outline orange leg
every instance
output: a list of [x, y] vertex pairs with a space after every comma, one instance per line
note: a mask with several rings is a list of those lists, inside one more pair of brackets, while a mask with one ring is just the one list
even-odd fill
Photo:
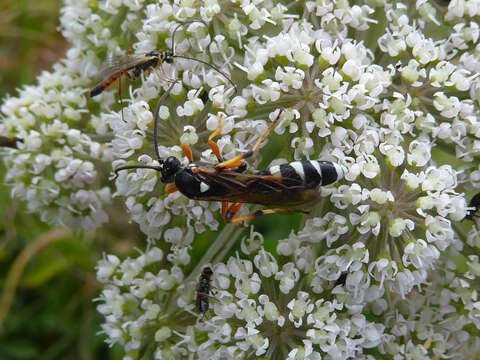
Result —
[[283, 111], [283, 109], [281, 109], [278, 114], [276, 118], [263, 134], [259, 138], [251, 150], [245, 153], [234, 157], [226, 161], [219, 163], [214, 167], [219, 170], [222, 169], [229, 169], [241, 166], [243, 164], [242, 160], [246, 159], [254, 155], [254, 154], [258, 149], [260, 145], [264, 140], [268, 134], [275, 126], [278, 122]]
[[222, 206], [221, 213], [223, 218], [225, 219], [227, 213], [228, 207], [228, 202], [226, 201], [222, 201]]
[[[177, 80], [168, 78], [165, 73], [164, 69], [160, 60], [160, 58], [157, 66], [158, 67], [156, 68], [153, 68], [157, 76], [160, 81], [165, 81], [169, 83], [173, 83], [177, 82]], [[157, 68], [159, 68], [160, 68], [160, 70], [163, 74], [164, 75], [162, 78], [162, 76], [158, 71]]]
[[220, 153], [218, 146], [214, 140], [213, 142], [213, 138], [221, 134], [222, 128], [222, 124], [223, 114], [220, 114], [218, 118], [218, 125], [217, 130], [216, 130], [212, 133], [211, 134], [208, 139], [208, 143], [210, 147], [220, 163], [224, 162], [221, 156]]
[[192, 162], [193, 160], [192, 152], [189, 146], [185, 144], [182, 143], [181, 146], [182, 150], [189, 160], [189, 162]]
[[156, 68], [153, 69], [153, 70], [159, 81], [161, 82], [163, 79], [162, 77]]
[[[122, 78], [120, 75], [119, 82], [119, 96], [121, 107], [121, 111], [122, 119], [125, 123], [123, 110], [124, 104], [123, 106], [122, 89]], [[127, 79], [131, 79], [131, 77], [127, 71], [121, 71], [121, 74], [125, 75], [125, 76]]]
[[131, 76], [130, 75], [128, 72], [124, 70], [123, 72], [122, 70], [122, 74], [126, 76], [125, 77], [130, 80], [131, 80]]
[[[232, 218], [234, 218], [236, 213], [238, 212], [242, 205], [242, 203], [237, 203], [234, 203], [229, 206], [228, 207], [225, 212], [225, 215], [223, 216], [223, 202], [222, 205], [222, 215], [224, 218], [227, 223], [230, 223]], [[228, 203], [226, 202], [225, 202], [226, 204]]]
[[254, 212], [246, 215], [244, 216], [234, 216], [234, 214], [230, 215], [227, 211], [228, 220], [227, 218], [225, 219], [227, 223], [233, 224], [250, 220], [256, 217], [257, 217], [270, 214], [279, 213], [301, 213], [308, 214], [309, 212], [307, 211], [295, 209], [285, 209], [279, 208], [277, 209], [261, 209]]
[[122, 90], [122, 78], [120, 75], [119, 82], [119, 93], [118, 95], [120, 100], [121, 108], [121, 113], [122, 121], [125, 122], [124, 117], [123, 107]]
[[175, 192], [178, 191], [177, 187], [172, 183], [167, 183], [165, 186], [165, 192], [166, 194], [170, 194]]

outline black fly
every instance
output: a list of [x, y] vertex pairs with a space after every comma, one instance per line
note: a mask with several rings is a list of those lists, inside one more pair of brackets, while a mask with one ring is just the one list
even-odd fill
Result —
[[202, 318], [209, 309], [209, 298], [211, 291], [212, 293], [211, 286], [211, 277], [214, 273], [210, 267], [205, 267], [202, 271], [200, 278], [200, 282], [196, 292], [196, 303], [197, 311], [202, 314]]

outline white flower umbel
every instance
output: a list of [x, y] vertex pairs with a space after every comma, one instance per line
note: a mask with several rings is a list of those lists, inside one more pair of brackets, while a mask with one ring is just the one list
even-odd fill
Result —
[[86, 80], [80, 70], [88, 61], [79, 57], [78, 51], [71, 49], [62, 63], [55, 65], [51, 73], [44, 72], [38, 77], [38, 86], [29, 86], [19, 91], [19, 98], [7, 97], [1, 107], [0, 134], [18, 137], [24, 141], [18, 143], [19, 150], [2, 150], [2, 158], [8, 168], [3, 181], [11, 187], [11, 196], [24, 200], [29, 211], [38, 213], [43, 222], [88, 230], [94, 230], [109, 220], [105, 207], [111, 200], [111, 189], [108, 185], [106, 173], [101, 168], [110, 166], [114, 156], [111, 148], [100, 139], [102, 134], [85, 124], [90, 116], [87, 109]]
[[[69, 1], [65, 4], [61, 16], [62, 32], [73, 44], [64, 61], [39, 77], [38, 85], [27, 87], [3, 102], [0, 134], [24, 139], [17, 149], [2, 150], [12, 196], [19, 197], [46, 221], [93, 229], [107, 221], [110, 193], [125, 204], [131, 218], [150, 239], [165, 239], [155, 245], [162, 249], [162, 263], [153, 274], [135, 262], [108, 257], [100, 265], [99, 278], [105, 285], [100, 311], [106, 315], [104, 330], [110, 343], [121, 343], [131, 358], [147, 350], [158, 359], [187, 358], [244, 358], [321, 359], [376, 358], [408, 359], [427, 358], [464, 358], [480, 351], [478, 281], [479, 216], [466, 221], [467, 203], [480, 189], [480, 73], [478, 5], [467, 1], [306, 1], [281, 4], [273, 1]], [[271, 135], [286, 144], [274, 164], [301, 159], [334, 161], [347, 169], [340, 183], [320, 189], [321, 199], [312, 206], [300, 230], [279, 241], [276, 249], [263, 247], [255, 230], [240, 246], [241, 253], [228, 257], [242, 230], [222, 225], [218, 203], [194, 201], [178, 193], [164, 194], [160, 172], [150, 169], [122, 170], [115, 182], [108, 179], [112, 167], [138, 164], [158, 166], [153, 145], [153, 108], [173, 79], [178, 81], [161, 106], [158, 140], [160, 157], [176, 156], [185, 166], [188, 162], [179, 143], [189, 144], [196, 161], [217, 162], [207, 144], [208, 134], [217, 129], [219, 117], [223, 117], [223, 129], [216, 139], [224, 159], [249, 151], [280, 108], [285, 110]], [[123, 87], [123, 112], [114, 85], [92, 100], [85, 97], [102, 62], [129, 53], [171, 50], [173, 32], [179, 23], [200, 19], [206, 23], [187, 23], [175, 33], [175, 53], [211, 63], [236, 83], [237, 94], [226, 77], [201, 63], [178, 57]], [[195, 284], [205, 263], [214, 270], [211, 309], [203, 317], [194, 313]], [[221, 230], [203, 259], [191, 259], [198, 232]], [[248, 161], [249, 169], [258, 169], [264, 149]]]
[[[386, 283], [400, 275], [395, 263], [386, 259], [375, 262], [370, 261], [367, 248], [360, 244], [340, 247], [333, 254], [310, 259], [311, 270], [305, 271], [295, 253], [277, 258], [263, 248], [262, 236], [252, 231], [242, 242], [242, 252], [212, 266], [213, 272], [208, 299], [210, 309], [205, 313], [199, 312], [196, 291], [200, 286], [197, 280], [199, 271], [204, 265], [199, 265], [189, 277], [185, 278], [184, 264], [178, 266], [164, 262], [163, 251], [155, 247], [135, 258], [121, 261], [114, 255], [105, 256], [98, 264], [97, 277], [105, 286], [99, 299], [98, 311], [105, 316], [103, 331], [109, 343], [123, 345], [127, 357], [136, 357], [145, 348], [150, 348], [157, 358], [182, 359], [186, 354], [193, 353], [200, 359], [238, 357], [288, 358], [334, 359], [365, 358], [372, 353], [395, 358], [414, 358], [414, 354], [431, 352], [441, 357], [463, 358], [466, 354], [459, 344], [477, 349], [477, 339], [469, 333], [469, 326], [479, 326], [478, 315], [480, 306], [473, 281], [480, 272], [479, 256], [470, 256], [464, 277], [455, 273], [453, 261], [442, 259], [436, 262], [441, 270], [430, 273], [430, 283], [411, 290], [406, 298], [394, 288], [385, 287]], [[217, 239], [222, 241], [222, 245], [231, 246], [235, 241], [225, 241], [225, 232]], [[421, 241], [410, 250], [407, 246], [406, 253], [413, 254], [415, 246], [426, 246]]]
[[378, 300], [382, 293], [373, 286], [366, 301], [353, 313], [343, 304], [348, 296], [364, 296], [363, 291], [359, 293], [356, 287], [346, 287], [343, 292], [332, 292], [333, 281], [321, 299], [315, 289], [315, 279], [299, 269], [294, 262], [294, 256], [276, 259], [262, 247], [262, 242], [257, 233], [251, 233], [245, 242], [259, 244], [247, 251], [253, 262], [237, 255], [228, 259], [226, 263], [217, 263], [212, 268], [214, 273], [209, 296], [210, 311], [203, 315], [197, 309], [195, 289], [199, 286], [197, 281], [184, 279], [182, 267], [174, 266], [169, 270], [159, 267], [163, 259], [163, 252], [158, 248], [153, 248], [136, 258], [121, 261], [115, 256], [109, 255], [99, 262], [97, 272], [98, 278], [105, 287], [99, 299], [98, 311], [106, 317], [103, 331], [111, 345], [120, 343], [125, 349], [126, 355], [136, 357], [144, 346], [151, 347], [157, 358], [182, 358], [182, 354], [197, 353], [199, 359], [222, 358], [227, 354], [238, 357], [263, 356], [268, 359], [288, 354], [307, 355], [319, 360], [325, 353], [336, 354], [330, 358], [345, 359], [362, 353], [366, 349], [378, 346], [384, 339], [385, 325], [367, 320], [360, 312], [361, 307]]

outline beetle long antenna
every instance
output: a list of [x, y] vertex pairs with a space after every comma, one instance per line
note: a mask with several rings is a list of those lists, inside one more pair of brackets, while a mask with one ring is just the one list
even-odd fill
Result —
[[202, 23], [207, 29], [208, 31], [208, 26], [204, 21], [200, 20], [191, 20], [193, 21], [188, 21], [180, 23], [174, 30], [172, 36], [172, 53], [174, 56], [175, 52], [175, 41], [174, 43], [176, 31], [181, 27], [185, 26], [185, 25], [193, 23]]
[[235, 84], [227, 74], [223, 72], [213, 65], [209, 63], [202, 60], [197, 59], [179, 55], [176, 55], [175, 48], [175, 36], [176, 32], [179, 28], [192, 23], [202, 23], [207, 29], [208, 31], [208, 26], [204, 21], [200, 20], [191, 20], [193, 21], [189, 21], [181, 23], [174, 29], [172, 36], [172, 50], [171, 57], [176, 58], [181, 58], [189, 60], [196, 61], [205, 65], [215, 70], [231, 83], [234, 89], [234, 95], [236, 95], [238, 91], [237, 87]]
[[158, 162], [159, 162], [161, 166], [164, 162], [165, 161], [161, 159], [160, 154], [158, 148], [158, 130], [159, 114], [160, 108], [167, 97], [177, 82], [177, 80], [175, 80], [170, 86], [167, 90], [160, 98], [157, 104], [155, 112], [154, 121], [154, 150], [157, 157]]

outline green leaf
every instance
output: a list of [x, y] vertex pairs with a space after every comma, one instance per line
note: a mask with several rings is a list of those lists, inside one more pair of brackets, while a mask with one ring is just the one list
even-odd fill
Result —
[[31, 359], [35, 358], [39, 355], [38, 350], [35, 345], [28, 341], [22, 340], [14, 340], [7, 343], [0, 343], [0, 352], [2, 359]]
[[66, 258], [58, 257], [49, 261], [35, 262], [34, 266], [30, 267], [28, 271], [24, 275], [21, 282], [21, 286], [26, 287], [37, 287], [45, 283], [54, 277], [58, 274], [62, 272], [67, 268], [72, 265], [72, 262]]

